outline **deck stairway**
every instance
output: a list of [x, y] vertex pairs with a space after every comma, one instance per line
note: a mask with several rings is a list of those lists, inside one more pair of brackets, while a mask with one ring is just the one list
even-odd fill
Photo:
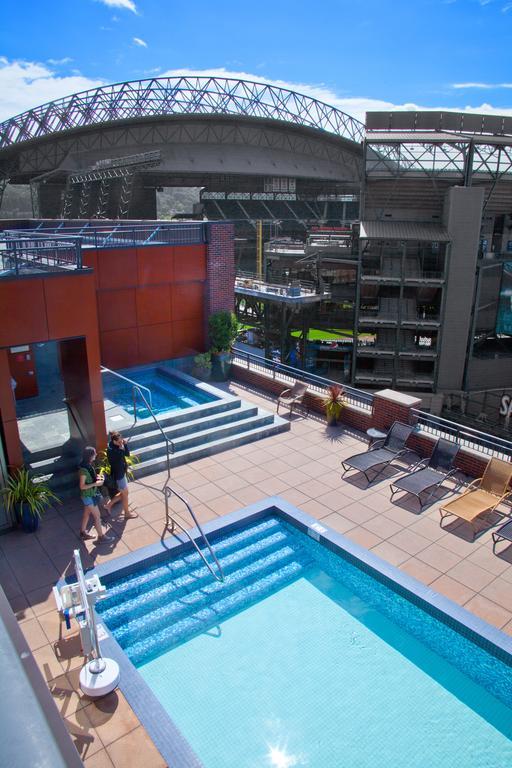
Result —
[[312, 563], [310, 556], [302, 545], [300, 539], [276, 518], [269, 517], [255, 523], [249, 528], [235, 530], [216, 541], [210, 540], [224, 572], [224, 581], [220, 582], [213, 579], [196, 551], [129, 575], [109, 585], [107, 597], [97, 605], [99, 616], [135, 665], [148, 660], [198, 634], [210, 630], [228, 617], [268, 596], [278, 589], [299, 578]]
[[[290, 422], [236, 397], [228, 400], [221, 400], [206, 404], [200, 409], [189, 409], [167, 416], [159, 416], [159, 422], [166, 437], [174, 449], [170, 459], [171, 467], [176, 466], [239, 446], [290, 429]], [[68, 498], [77, 495], [77, 469], [80, 451], [72, 450], [62, 456], [60, 447], [34, 453], [26, 457], [27, 465], [37, 474], [45, 477], [56, 494], [61, 498]], [[123, 429], [123, 433], [128, 437], [131, 452], [137, 455], [140, 461], [134, 468], [135, 479], [166, 469], [166, 444], [161, 432], [153, 421], [145, 420], [128, 429]]]

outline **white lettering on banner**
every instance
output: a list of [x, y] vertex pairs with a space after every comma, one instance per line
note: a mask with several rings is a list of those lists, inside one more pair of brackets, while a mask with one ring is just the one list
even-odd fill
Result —
[[508, 395], [503, 395], [501, 401], [500, 409], [499, 414], [509, 418], [512, 416], [512, 396]]

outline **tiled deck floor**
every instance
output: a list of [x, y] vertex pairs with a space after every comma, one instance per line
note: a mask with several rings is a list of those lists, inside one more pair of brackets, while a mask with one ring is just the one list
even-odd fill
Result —
[[[447, 532], [439, 527], [438, 503], [419, 514], [415, 500], [389, 502], [389, 477], [366, 489], [358, 478], [340, 479], [340, 459], [367, 448], [362, 436], [342, 428], [328, 429], [321, 419], [313, 418], [293, 417], [291, 431], [173, 470], [174, 485], [189, 498], [200, 521], [212, 519], [271, 495], [280, 496], [491, 623], [512, 636], [512, 547], [498, 558], [492, 553], [490, 530], [472, 542], [465, 524], [457, 524]], [[77, 534], [81, 513], [80, 501], [69, 503], [47, 514], [37, 534], [10, 533], [0, 538], [0, 580], [75, 744], [86, 765], [91, 768], [149, 766], [156, 768], [164, 763], [120, 691], [94, 703], [83, 698], [78, 687], [78, 672], [82, 663], [77, 632], [67, 632], [58, 619], [51, 591], [52, 586], [70, 567], [73, 549], [80, 545], [86, 567], [157, 541], [163, 532], [163, 503], [157, 492], [131, 484], [131, 500], [140, 518], [111, 524], [116, 538], [110, 545], [80, 544]], [[233, 392], [268, 409], [272, 399], [238, 384], [230, 385]], [[143, 479], [158, 486], [161, 475]]]

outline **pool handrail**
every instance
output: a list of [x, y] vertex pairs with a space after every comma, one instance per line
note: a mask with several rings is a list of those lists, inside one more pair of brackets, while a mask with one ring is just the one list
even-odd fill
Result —
[[[174, 451], [174, 444], [167, 436], [153, 410], [152, 405], [146, 398], [142, 390], [148, 391], [151, 399], [151, 391], [146, 387], [104, 366], [101, 366], [101, 373], [108, 372], [132, 384], [132, 390], [134, 406], [134, 422], [130, 430], [137, 424], [136, 391], [144, 403], [162, 436], [166, 447], [166, 467], [167, 475], [163, 487], [159, 489], [136, 480], [141, 485], [162, 492], [164, 496], [166, 520], [166, 529], [173, 533], [175, 525], [183, 531], [195, 548], [213, 577], [218, 581], [224, 582], [224, 575], [221, 566], [195, 514], [186, 499], [170, 486], [170, 479], [171, 467], [170, 456]], [[187, 529], [171, 515], [169, 508], [169, 498], [173, 495], [177, 496], [185, 505], [218, 570], [218, 575], [214, 570]]]

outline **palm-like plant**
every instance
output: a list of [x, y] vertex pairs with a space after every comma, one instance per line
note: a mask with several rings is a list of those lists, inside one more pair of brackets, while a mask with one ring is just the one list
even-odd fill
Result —
[[[106, 449], [98, 453], [95, 463], [96, 469], [98, 473], [107, 476], [111, 474], [111, 468]], [[140, 463], [139, 456], [133, 454], [125, 457], [127, 467], [127, 471], [126, 473], [129, 480], [133, 480], [134, 478], [132, 467]]]
[[344, 406], [343, 396], [344, 392], [343, 387], [335, 384], [329, 386], [327, 389], [327, 393], [323, 400], [327, 419], [330, 424], [336, 425], [338, 419]]
[[44, 481], [36, 476], [32, 475], [27, 468], [20, 468], [8, 477], [6, 486], [2, 491], [8, 512], [15, 515], [24, 507], [29, 511], [31, 517], [40, 520], [47, 507], [60, 502], [60, 500]]

